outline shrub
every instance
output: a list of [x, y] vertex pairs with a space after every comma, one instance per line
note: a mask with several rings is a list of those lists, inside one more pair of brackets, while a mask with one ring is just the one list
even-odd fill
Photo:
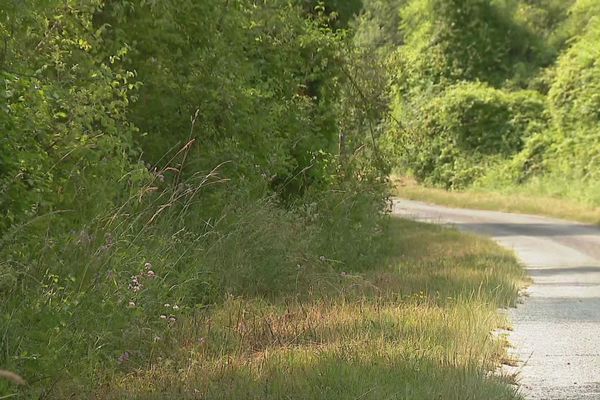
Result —
[[557, 26], [554, 32], [549, 39], [552, 44], [557, 47], [564, 50], [569, 47], [573, 40], [586, 31], [589, 25], [600, 13], [600, 3], [596, 0], [571, 0], [564, 2], [563, 7], [567, 6], [567, 11], [565, 16]]
[[554, 76], [554, 80], [549, 93], [549, 100], [557, 138], [554, 148], [555, 152], [551, 162], [555, 171], [585, 178], [596, 178], [600, 176], [600, 127], [600, 53], [600, 19], [596, 18], [591, 20], [586, 31], [559, 59]]
[[433, 184], [453, 188], [465, 187], [484, 173], [490, 166], [517, 153], [523, 148], [523, 144], [532, 132], [544, 125], [544, 99], [534, 92], [505, 92], [480, 83], [462, 83], [449, 88], [440, 95], [430, 98], [425, 96], [416, 103], [408, 103], [401, 114], [405, 121], [410, 121], [402, 142], [406, 148], [403, 153], [405, 163], [410, 166], [418, 179]]
[[397, 67], [400, 83], [406, 92], [416, 89], [439, 85], [442, 90], [444, 86], [464, 80], [479, 80], [497, 87], [513, 76], [513, 66], [523, 62], [529, 63], [536, 58], [535, 40], [529, 32], [512, 20], [510, 13], [489, 1], [477, 0], [414, 0], [401, 10], [402, 29], [407, 43], [398, 50], [400, 63]]
[[132, 138], [135, 128], [125, 117], [131, 93], [136, 87], [132, 73], [124, 69], [119, 59], [126, 54], [126, 47], [113, 54], [110, 67], [98, 48], [105, 37], [102, 31], [94, 32], [90, 28], [96, 7], [94, 2], [61, 8], [62, 18], [55, 18], [59, 2], [50, 1], [36, 7], [28, 2], [12, 3], [0, 11], [0, 32], [5, 42], [0, 68], [0, 78], [3, 84], [3, 100], [0, 106], [0, 224], [0, 233], [11, 225], [22, 223], [32, 217], [59, 210], [70, 212], [63, 215], [63, 220], [85, 220], [113, 204], [127, 191], [127, 184], [138, 179], [136, 163], [131, 161], [137, 155]]

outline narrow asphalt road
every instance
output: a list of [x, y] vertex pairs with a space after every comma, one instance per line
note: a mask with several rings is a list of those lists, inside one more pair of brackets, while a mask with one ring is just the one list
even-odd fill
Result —
[[413, 201], [397, 200], [394, 204], [394, 214], [421, 221], [451, 225], [459, 229], [489, 236], [505, 247], [513, 250], [524, 264], [534, 281], [523, 304], [508, 312], [515, 330], [508, 336], [514, 347], [513, 353], [522, 361], [519, 370], [521, 393], [529, 400], [579, 400], [600, 399], [600, 228], [574, 222], [536, 216], [487, 211], [450, 208]]

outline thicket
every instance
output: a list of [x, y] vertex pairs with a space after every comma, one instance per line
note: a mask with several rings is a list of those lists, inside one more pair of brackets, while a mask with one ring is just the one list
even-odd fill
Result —
[[[148, 362], [153, 355], [170, 352], [170, 327], [232, 296], [273, 296], [294, 286], [301, 288], [333, 271], [359, 269], [375, 255], [384, 220], [386, 159], [378, 144], [383, 131], [379, 121], [386, 106], [385, 79], [374, 75], [367, 54], [351, 44], [345, 27], [356, 9], [349, 2], [231, 1], [6, 1], [0, 6], [0, 71], [3, 93], [0, 120], [0, 366], [22, 373], [30, 383], [23, 393], [36, 399], [80, 394]], [[12, 394], [15, 389], [0, 381], [0, 394]]]
[[405, 160], [411, 165], [415, 177], [428, 184], [453, 188], [462, 188], [484, 175], [495, 162], [520, 152], [529, 137], [547, 125], [544, 116], [545, 103], [542, 96], [526, 91], [508, 93], [481, 83], [473, 83], [463, 82], [446, 88], [441, 94], [432, 98], [424, 97], [418, 102], [412, 101], [407, 110], [399, 115], [404, 120], [401, 150]]
[[[397, 168], [410, 172], [423, 183], [458, 190], [473, 185], [498, 189], [514, 186], [546, 186], [551, 193], [597, 203], [599, 199], [594, 176], [598, 175], [598, 103], [599, 53], [598, 19], [600, 15], [600, 2], [593, 0], [581, 0], [568, 2], [451, 0], [413, 0], [397, 6], [399, 36], [405, 40], [386, 51], [383, 57], [392, 77], [393, 91], [391, 122], [388, 126], [387, 147], [394, 151]], [[371, 34], [373, 43], [381, 39]]]

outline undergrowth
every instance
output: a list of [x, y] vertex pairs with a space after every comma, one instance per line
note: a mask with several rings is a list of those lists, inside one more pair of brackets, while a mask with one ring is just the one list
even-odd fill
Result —
[[[0, 289], [3, 300], [0, 304], [0, 365], [23, 375], [29, 384], [22, 393], [31, 398], [62, 398], [66, 390], [86, 390], [111, 381], [124, 372], [124, 364], [148, 365], [156, 355], [176, 347], [163, 345], [175, 327], [204, 311], [239, 296], [273, 299], [291, 291], [302, 293], [332, 271], [363, 264], [377, 255], [377, 242], [382, 233], [382, 214], [378, 213], [382, 189], [363, 190], [369, 186], [347, 183], [333, 186], [331, 191], [304, 197], [305, 207], [284, 208], [276, 198], [250, 199], [235, 190], [226, 193], [227, 184], [216, 169], [179, 182], [179, 174], [169, 177], [168, 168], [153, 173], [148, 182], [119, 207], [67, 234], [53, 214], [14, 228], [1, 238]], [[15, 390], [2, 380], [0, 393], [10, 395]], [[216, 195], [220, 206], [205, 207]], [[335, 235], [331, 230], [331, 225], [339, 229]]]
[[217, 399], [245, 398], [249, 399], [312, 398], [345, 399], [518, 399], [515, 388], [509, 385], [513, 377], [492, 374], [506, 356], [505, 341], [491, 336], [490, 331], [508, 324], [497, 312], [497, 308], [515, 304], [524, 274], [512, 255], [489, 241], [442, 228], [392, 218], [389, 222], [389, 237], [379, 259], [367, 268], [353, 269], [352, 262], [337, 268], [331, 266], [313, 271], [314, 280], [306, 287], [290, 286], [287, 292], [269, 299], [248, 295], [230, 296], [220, 303], [187, 316], [172, 327], [167, 338], [161, 338], [160, 342], [168, 351], [158, 352], [145, 364], [135, 359], [123, 366], [127, 373], [112, 378], [110, 383], [95, 390], [95, 397], [112, 399], [133, 398], [156, 399], [171, 397]]
[[[524, 275], [512, 256], [489, 241], [442, 228], [393, 219], [386, 222], [388, 238], [379, 236], [382, 221], [369, 225], [380, 248], [362, 248], [363, 257], [341, 259], [323, 251], [330, 239], [318, 225], [267, 202], [253, 205], [233, 204], [229, 207], [236, 221], [187, 221], [182, 225], [172, 225], [178, 214], [174, 206], [149, 226], [147, 220], [108, 230], [99, 222], [95, 230], [75, 233], [55, 243], [39, 243], [44, 250], [35, 260], [22, 255], [21, 265], [30, 267], [15, 275], [20, 285], [12, 290], [3, 309], [3, 358], [9, 368], [20, 372], [29, 383], [20, 390], [1, 382], [2, 394], [18, 393], [29, 398], [226, 398], [305, 398], [508, 399], [518, 398], [509, 384], [511, 378], [490, 376], [505, 355], [505, 342], [491, 337], [490, 331], [507, 325], [496, 309], [515, 304]], [[345, 235], [349, 256], [356, 254], [362, 243]], [[185, 223], [205, 227], [201, 232], [191, 233]], [[360, 195], [353, 194], [353, 202], [360, 202]]]

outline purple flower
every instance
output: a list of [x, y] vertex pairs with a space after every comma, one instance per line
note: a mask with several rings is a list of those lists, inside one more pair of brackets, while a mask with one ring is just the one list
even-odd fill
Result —
[[126, 350], [123, 354], [118, 357], [117, 361], [121, 364], [126, 362], [129, 361], [130, 355], [131, 354], [127, 351]]

